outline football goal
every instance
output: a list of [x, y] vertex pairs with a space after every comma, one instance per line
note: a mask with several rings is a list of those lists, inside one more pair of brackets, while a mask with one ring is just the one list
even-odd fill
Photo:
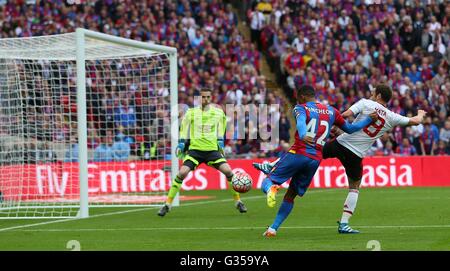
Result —
[[[172, 178], [178, 172], [178, 160], [175, 155], [178, 133], [177, 52], [175, 48], [122, 38], [79, 28], [73, 33], [37, 37], [0, 39], [0, 219], [59, 218], [87, 218], [91, 207], [122, 207], [162, 205]], [[178, 205], [178, 198], [173, 204]]]

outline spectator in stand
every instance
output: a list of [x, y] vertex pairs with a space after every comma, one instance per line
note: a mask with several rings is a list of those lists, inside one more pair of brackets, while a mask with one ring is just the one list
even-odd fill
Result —
[[127, 131], [124, 126], [120, 125], [117, 130], [116, 136], [123, 139], [123, 141], [124, 141], [131, 145], [135, 143], [135, 138], [131, 135], [134, 131], [133, 130], [129, 130]]
[[331, 105], [336, 108], [339, 112], [343, 112], [349, 108], [349, 103], [345, 99], [343, 94], [339, 92], [336, 95], [336, 100], [334, 104]]
[[247, 152], [243, 158], [246, 159], [254, 159], [258, 158], [259, 154], [261, 153], [260, 150], [258, 150], [256, 146], [252, 146], [250, 150]]
[[[421, 142], [421, 137], [423, 133], [425, 128], [423, 124], [419, 124], [421, 125], [410, 127], [410, 134], [412, 137], [412, 143], [416, 149], [418, 155], [425, 155], [422, 153]], [[407, 116], [411, 116], [413, 115], [409, 113]]]
[[364, 45], [361, 49], [360, 53], [357, 58], [357, 62], [361, 63], [361, 64], [365, 69], [369, 69], [373, 63], [372, 60], [371, 56], [369, 52], [365, 46]]
[[417, 152], [414, 146], [410, 144], [410, 141], [407, 137], [403, 138], [401, 145], [400, 143], [396, 150], [396, 153], [402, 156], [406, 156], [415, 155], [417, 154]]
[[341, 16], [339, 16], [338, 21], [338, 23], [340, 27], [342, 30], [346, 28], [351, 22], [351, 20], [349, 16], [347, 16], [347, 12], [344, 8], [341, 12]]
[[394, 150], [393, 149], [393, 144], [389, 141], [387, 141], [386, 144], [383, 149], [383, 155], [386, 156], [391, 156], [395, 154]]
[[410, 79], [413, 84], [415, 84], [419, 81], [421, 80], [421, 72], [417, 69], [417, 65], [412, 63], [411, 68], [407, 68], [405, 71], [406, 76]]
[[293, 47], [297, 50], [298, 53], [302, 54], [304, 53], [305, 45], [310, 43], [308, 42], [310, 42], [308, 38], [304, 36], [304, 33], [300, 31], [297, 32], [298, 37], [297, 38], [296, 36], [291, 45]]
[[[448, 77], [448, 73], [447, 75], [448, 70], [442, 65], [438, 67], [438, 72], [435, 77], [431, 80], [432, 85], [437, 86], [440, 88], [445, 82], [447, 77]], [[439, 104], [442, 105], [442, 103]]]
[[43, 145], [43, 149], [42, 149], [44, 160], [47, 162], [55, 163], [58, 162], [58, 157], [53, 147], [51, 147], [51, 143], [45, 142]]
[[114, 160], [114, 153], [112, 147], [112, 137], [108, 136], [104, 137], [101, 137], [100, 140], [101, 141], [99, 145], [95, 148], [94, 153], [94, 159], [92, 159], [96, 162], [109, 162]]
[[88, 148], [93, 149], [95, 149], [99, 144], [99, 142], [100, 138], [98, 134], [98, 130], [94, 127], [94, 123], [93, 122], [89, 122], [88, 125], [89, 125], [87, 138], [88, 142], [87, 141], [88, 147]]
[[114, 113], [114, 118], [116, 126], [117, 127], [122, 126], [131, 129], [135, 127], [136, 123], [136, 112], [134, 106], [130, 105], [128, 99], [124, 98], [122, 98], [119, 103], [119, 105], [115, 108]]
[[115, 162], [116, 161], [128, 161], [130, 156], [131, 149], [129, 143], [127, 143], [124, 139], [126, 138], [121, 134], [117, 136], [116, 137], [114, 144], [113, 142], [112, 149]]
[[251, 41], [256, 43], [258, 46], [258, 50], [261, 50], [261, 41], [260, 43], [261, 31], [266, 23], [266, 18], [262, 12], [256, 7], [255, 7], [253, 11], [249, 13], [250, 24], [251, 34]]
[[281, 141], [289, 142], [290, 140], [290, 127], [291, 129], [290, 121], [284, 112], [282, 112], [281, 115], [279, 123], [280, 134], [279, 135], [280, 139], [280, 143], [281, 145]]
[[435, 123], [434, 123], [432, 118], [431, 116], [427, 116], [425, 120], [424, 119], [425, 124], [430, 124], [431, 132], [432, 130], [434, 140], [436, 144], [438, 143], [439, 139], [439, 129]]
[[195, 33], [190, 41], [191, 41], [191, 46], [194, 48], [200, 47], [203, 44], [204, 40], [204, 36], [201, 30], [199, 29], [198, 28], [195, 32]]
[[424, 125], [424, 131], [422, 135], [420, 137], [420, 141], [421, 151], [423, 155], [434, 155], [434, 151], [436, 147], [436, 139], [431, 127], [431, 123], [427, 121], [426, 121]]
[[78, 162], [78, 154], [79, 150], [78, 145], [78, 141], [76, 137], [74, 136], [72, 136], [70, 140], [70, 146], [67, 150], [65, 154], [64, 162]]
[[450, 153], [450, 147], [449, 149], [445, 142], [441, 140], [440, 142], [439, 140], [438, 146], [435, 151], [434, 154], [437, 155], [449, 155]]
[[[386, 132], [388, 133], [384, 133], [382, 137], [377, 139], [375, 142], [375, 145], [373, 151], [374, 155], [381, 156], [385, 155], [386, 151], [390, 152], [391, 151], [396, 149], [397, 147], [397, 142], [395, 142], [395, 138], [394, 138], [392, 133]], [[390, 146], [388, 150], [386, 146]]]
[[450, 144], [450, 120], [446, 120], [445, 123], [444, 127], [441, 128], [440, 133], [440, 140], [447, 144]]
[[284, 62], [285, 68], [288, 75], [288, 82], [290, 81], [293, 89], [295, 88], [294, 83], [294, 77], [295, 77], [301, 74], [300, 71], [305, 67], [305, 63], [303, 57], [295, 48], [291, 47], [290, 53], [286, 58]]
[[170, 149], [170, 145], [169, 145], [165, 143], [170, 141], [167, 139], [162, 138], [156, 142], [156, 156], [155, 158], [159, 160], [170, 160], [170, 155], [171, 151]]

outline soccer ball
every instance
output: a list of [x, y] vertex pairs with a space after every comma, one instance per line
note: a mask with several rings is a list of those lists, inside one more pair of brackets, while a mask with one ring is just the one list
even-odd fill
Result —
[[237, 192], [241, 193], [245, 193], [251, 190], [252, 186], [252, 178], [247, 173], [243, 172], [238, 172], [234, 174], [234, 175], [231, 182], [232, 182], [233, 189]]

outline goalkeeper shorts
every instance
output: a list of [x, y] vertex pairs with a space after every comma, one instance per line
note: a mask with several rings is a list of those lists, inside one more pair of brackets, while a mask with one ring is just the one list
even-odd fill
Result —
[[191, 170], [195, 170], [201, 163], [205, 163], [209, 166], [213, 166], [213, 167], [217, 168], [222, 164], [227, 162], [223, 155], [218, 151], [208, 151], [192, 150], [188, 150], [187, 155], [184, 157], [183, 164], [184, 165], [188, 166]]

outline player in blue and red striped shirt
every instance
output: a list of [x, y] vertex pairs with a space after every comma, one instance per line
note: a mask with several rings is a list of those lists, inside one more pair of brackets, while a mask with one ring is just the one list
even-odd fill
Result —
[[269, 207], [274, 207], [276, 203], [276, 196], [281, 184], [291, 179], [290, 183], [282, 204], [273, 223], [263, 235], [269, 237], [276, 235], [276, 231], [292, 210], [294, 199], [297, 195], [302, 196], [304, 195], [322, 159], [322, 149], [333, 125], [340, 127], [345, 133], [353, 133], [360, 130], [368, 125], [373, 121], [377, 120], [378, 115], [374, 112], [362, 120], [352, 124], [343, 119], [340, 113], [334, 107], [315, 102], [315, 91], [313, 87], [308, 85], [304, 85], [299, 88], [297, 92], [297, 97], [298, 105], [295, 106], [293, 113], [296, 120], [297, 131], [295, 137], [295, 142], [290, 149], [275, 165], [262, 184], [262, 191], [267, 194], [267, 203]]

